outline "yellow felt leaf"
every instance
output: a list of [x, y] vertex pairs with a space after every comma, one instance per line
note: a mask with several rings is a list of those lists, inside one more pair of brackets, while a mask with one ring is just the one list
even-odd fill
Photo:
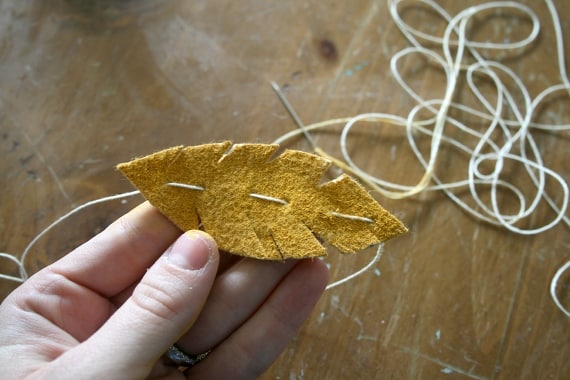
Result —
[[202, 228], [214, 237], [220, 249], [239, 255], [264, 259], [304, 258], [327, 255], [315, 235], [346, 253], [352, 253], [408, 231], [401, 222], [378, 204], [362, 186], [348, 176], [343, 175], [332, 181], [320, 185], [321, 178], [330, 165], [329, 161], [319, 156], [300, 151], [288, 150], [272, 159], [279, 146], [260, 144], [234, 144], [223, 142], [196, 146], [171, 148], [119, 165], [119, 169], [141, 192], [149, 201], [183, 230]]

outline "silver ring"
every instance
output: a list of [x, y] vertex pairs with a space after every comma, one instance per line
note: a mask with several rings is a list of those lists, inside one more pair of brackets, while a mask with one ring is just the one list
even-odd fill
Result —
[[180, 367], [190, 368], [194, 366], [204, 359], [211, 351], [196, 355], [189, 355], [184, 352], [176, 346], [172, 345], [167, 351], [165, 355], [167, 359], [177, 366]]

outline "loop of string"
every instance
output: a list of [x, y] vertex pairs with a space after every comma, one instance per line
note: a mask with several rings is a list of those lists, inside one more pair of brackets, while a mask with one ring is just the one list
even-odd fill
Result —
[[[19, 273], [19, 277], [0, 273], [0, 279], [21, 283], [25, 282], [29, 276], [25, 267], [26, 259], [37, 242], [57, 226], [70, 217], [84, 210], [89, 207], [111, 201], [122, 200], [135, 196], [140, 195], [140, 191], [136, 190], [134, 191], [117, 194], [89, 201], [76, 207], [57, 219], [49, 225], [37, 235], [30, 242], [25, 248], [20, 258], [8, 253], [0, 252], [0, 257], [13, 262], [17, 266]], [[383, 251], [383, 244], [379, 244], [373, 257], [364, 267], [346, 276], [327, 285], [326, 290], [331, 289], [351, 280], [367, 271], [380, 261]]]
[[29, 278], [25, 265], [26, 259], [39, 240], [45, 236], [57, 226], [70, 217], [92, 206], [103, 203], [116, 200], [122, 200], [126, 198], [135, 196], [141, 193], [137, 190], [129, 192], [123, 193], [100, 198], [87, 202], [76, 207], [57, 219], [49, 225], [31, 240], [29, 244], [25, 248], [23, 252], [19, 258], [11, 254], [0, 252], [0, 257], [5, 258], [15, 263], [19, 271], [19, 277], [13, 276], [0, 273], [0, 279], [23, 283]]
[[[409, 1], [403, 0], [390, 0], [389, 8], [393, 21], [411, 45], [396, 53], [391, 59], [390, 68], [393, 77], [399, 85], [416, 103], [406, 117], [384, 113], [365, 113], [352, 117], [323, 121], [283, 135], [273, 142], [281, 144], [302, 133], [312, 132], [333, 126], [344, 125], [339, 138], [339, 143], [342, 159], [334, 157], [315, 145], [314, 149], [317, 154], [327, 158], [345, 171], [359, 178], [375, 191], [391, 199], [404, 199], [425, 191], [441, 191], [463, 210], [479, 220], [501, 226], [512, 232], [523, 235], [541, 234], [562, 222], [570, 228], [570, 218], [566, 215], [570, 194], [567, 182], [562, 175], [547, 166], [535, 137], [535, 132], [559, 133], [570, 129], [570, 125], [541, 123], [536, 120], [542, 107], [555, 96], [568, 97], [570, 86], [565, 67], [563, 36], [555, 6], [551, 0], [545, 0], [552, 19], [556, 39], [557, 61], [561, 83], [550, 86], [533, 98], [523, 80], [505, 64], [487, 57], [495, 52], [519, 54], [536, 42], [541, 26], [538, 17], [530, 7], [513, 1], [497, 1], [468, 7], [453, 17], [434, 1], [428, 0]], [[389, 181], [369, 173], [357, 165], [351, 155], [348, 142], [350, 133], [355, 126], [363, 124], [370, 128], [380, 128], [389, 125], [401, 127], [405, 132], [409, 146], [423, 169], [423, 174], [416, 184], [411, 186]], [[500, 11], [503, 18], [509, 14], [528, 20], [531, 27], [527, 34], [518, 41], [482, 42], [469, 39], [469, 30], [478, 15]], [[402, 62], [406, 58], [422, 59], [425, 63], [437, 68], [445, 75], [446, 85], [442, 98], [425, 99], [407, 82], [401, 72]], [[400, 14], [405, 3], [429, 8], [447, 25], [441, 37], [426, 33], [405, 22]], [[468, 164], [462, 180], [445, 182], [436, 171], [443, 143], [468, 156]], [[477, 107], [455, 102], [460, 82], [464, 82], [478, 103]], [[552, 278], [551, 295], [557, 307], [568, 316], [569, 311], [562, 306], [556, 294], [557, 283], [563, 272], [570, 268], [570, 261]], [[518, 203], [515, 211], [506, 211], [500, 200], [500, 194], [506, 192]], [[525, 173], [529, 180], [523, 186], [510, 180], [513, 169]], [[535, 222], [537, 211], [543, 206], [551, 209], [551, 220]], [[420, 150], [418, 143], [420, 137], [431, 139], [427, 156]], [[453, 192], [460, 188], [468, 188], [471, 201], [465, 201]], [[463, 115], [486, 127], [475, 129], [455, 115]], [[492, 85], [492, 93], [484, 92], [479, 85], [482, 81]], [[467, 136], [472, 143], [451, 137], [458, 132]], [[507, 33], [496, 33], [503, 37]]]

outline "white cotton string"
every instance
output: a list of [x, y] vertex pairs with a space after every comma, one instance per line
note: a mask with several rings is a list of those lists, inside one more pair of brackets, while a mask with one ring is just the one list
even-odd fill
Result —
[[[406, 116], [372, 112], [350, 117], [324, 121], [306, 126], [303, 131], [291, 131], [274, 141], [281, 144], [302, 133], [312, 132], [333, 126], [345, 125], [340, 133], [339, 144], [343, 160], [337, 159], [316, 146], [315, 152], [329, 159], [344, 170], [356, 176], [378, 193], [393, 199], [403, 199], [425, 191], [442, 191], [463, 210], [479, 220], [501, 226], [514, 233], [525, 235], [540, 234], [562, 223], [570, 227], [570, 218], [566, 215], [570, 196], [568, 184], [565, 178], [547, 165], [534, 135], [536, 131], [562, 132], [570, 130], [570, 125], [538, 123], [535, 119], [541, 106], [557, 95], [569, 96], [570, 86], [566, 71], [562, 30], [554, 3], [550, 0], [545, 1], [551, 15], [556, 43], [560, 83], [548, 87], [533, 98], [523, 80], [506, 64], [487, 57], [492, 54], [519, 54], [537, 41], [541, 28], [539, 18], [529, 6], [512, 1], [497, 1], [468, 7], [453, 17], [434, 1], [428, 0], [413, 1], [391, 0], [388, 5], [393, 21], [411, 45], [395, 54], [389, 63], [392, 75], [400, 87], [417, 103]], [[401, 127], [405, 134], [412, 152], [423, 167], [423, 173], [415, 185], [406, 185], [385, 180], [362, 169], [352, 159], [348, 142], [349, 135], [356, 125], [382, 129], [386, 125]], [[499, 31], [495, 34], [506, 38], [502, 41], [475, 41], [469, 39], [469, 26], [478, 14], [500, 11], [503, 18], [510, 14], [530, 20], [531, 27], [526, 35], [515, 41], [508, 41], [508, 33]], [[425, 99], [404, 78], [400, 70], [402, 59], [411, 58], [422, 59], [441, 70], [447, 80], [442, 98]], [[440, 37], [422, 31], [403, 20], [400, 14], [404, 2], [408, 8], [414, 4], [430, 8], [447, 26]], [[446, 183], [438, 174], [437, 165], [444, 144], [467, 156], [468, 162], [463, 179]], [[465, 83], [478, 103], [477, 108], [454, 101], [459, 82]], [[505, 211], [499, 196], [505, 193], [518, 202], [515, 210]], [[513, 170], [527, 175], [529, 182], [521, 186], [508, 178]], [[552, 218], [544, 220], [536, 220], [537, 211], [544, 205], [552, 210]], [[422, 136], [430, 139], [430, 148], [427, 154], [420, 151], [417, 140]], [[461, 115], [478, 119], [476, 124], [486, 126], [477, 130], [461, 120]], [[453, 192], [467, 186], [471, 201], [461, 199]], [[481, 89], [477, 83], [481, 79], [493, 86], [493, 94]], [[558, 309], [567, 313], [556, 297], [556, 292], [551, 290], [552, 297]], [[553, 280], [554, 288], [562, 272], [568, 269], [568, 263]], [[452, 138], [457, 132], [470, 138], [465, 140]], [[514, 28], [520, 24], [509, 25]]]
[[552, 0], [546, 0], [546, 3], [552, 18], [553, 22], [553, 26], [556, 37], [557, 48], [558, 56], [557, 54], [560, 75], [564, 85], [566, 89], [570, 88], [570, 82], [567, 75], [565, 59], [564, 48], [563, 34], [559, 18], [558, 13]]
[[550, 295], [558, 309], [564, 313], [568, 317], [570, 317], [570, 311], [562, 305], [559, 299], [556, 291], [560, 277], [568, 270], [570, 269], [570, 260], [560, 267], [553, 277], [550, 286]]
[[25, 273], [25, 268], [24, 270], [23, 265], [19, 259], [13, 255], [6, 253], [0, 252], [0, 257], [3, 258], [7, 259], [15, 263], [19, 269], [20, 275], [19, 277], [9, 275], [1, 273], [0, 274], [0, 279], [2, 279], [20, 283], [24, 282], [23, 278], [22, 273]]
[[378, 244], [378, 246], [375, 254], [371, 260], [363, 267], [359, 270], [339, 280], [333, 282], [327, 285], [326, 290], [329, 290], [352, 280], [356, 277], [366, 272], [379, 262], [382, 256], [384, 247], [384, 243]]
[[19, 270], [20, 277], [18, 277], [0, 274], [0, 279], [4, 279], [21, 283], [28, 279], [28, 274], [25, 266], [25, 262], [27, 257], [37, 242], [52, 230], [56, 226], [73, 215], [91, 206], [114, 200], [118, 200], [138, 195], [140, 192], [137, 190], [129, 192], [114, 195], [101, 198], [90, 201], [76, 207], [57, 219], [49, 225], [37, 235], [32, 240], [25, 248], [19, 259], [12, 254], [4, 253], [0, 253], [0, 257], [8, 259], [16, 264]]

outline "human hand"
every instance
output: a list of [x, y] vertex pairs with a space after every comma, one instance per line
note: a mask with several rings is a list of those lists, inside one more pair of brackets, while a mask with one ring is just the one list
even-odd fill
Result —
[[[194, 231], [181, 235], [179, 230], [150, 204], [144, 203], [118, 220], [103, 232], [58, 261], [41, 270], [8, 296], [0, 306], [0, 366], [3, 379], [22, 378], [76, 379], [195, 378], [253, 378], [266, 370], [292, 338], [323, 292], [328, 276], [326, 266], [319, 260], [288, 261], [284, 263], [242, 259], [227, 255], [219, 255], [214, 241], [206, 233]], [[163, 354], [174, 343], [186, 353], [198, 354], [212, 350], [205, 359], [183, 373], [164, 358]]]

